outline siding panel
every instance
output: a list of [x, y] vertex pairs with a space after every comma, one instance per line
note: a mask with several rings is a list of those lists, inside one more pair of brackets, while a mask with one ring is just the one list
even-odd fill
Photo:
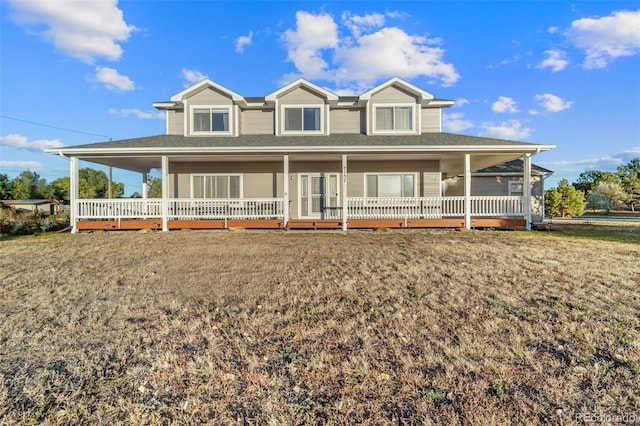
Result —
[[240, 133], [243, 135], [274, 134], [274, 110], [264, 110], [245, 110], [241, 112], [240, 121]]
[[425, 108], [421, 110], [422, 116], [422, 133], [434, 133], [441, 132], [441, 108]]

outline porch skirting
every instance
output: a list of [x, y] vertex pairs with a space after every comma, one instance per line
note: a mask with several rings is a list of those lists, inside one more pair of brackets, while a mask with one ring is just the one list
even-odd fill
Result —
[[[463, 228], [465, 224], [464, 218], [443, 218], [438, 219], [350, 219], [347, 223], [347, 229], [377, 229], [381, 228], [398, 229], [445, 228]], [[179, 230], [183, 229], [202, 230], [208, 229], [215, 230], [227, 230], [236, 228], [253, 229], [286, 229], [282, 220], [275, 219], [272, 220], [168, 220], [168, 230]], [[77, 225], [77, 230], [102, 230], [106, 231], [125, 230], [162, 230], [162, 219], [122, 219], [120, 220], [78, 220]], [[290, 219], [287, 229], [314, 230], [334, 229], [339, 230], [343, 229], [343, 224], [341, 220], [306, 219]], [[527, 220], [518, 218], [471, 218], [471, 228], [524, 228]]]

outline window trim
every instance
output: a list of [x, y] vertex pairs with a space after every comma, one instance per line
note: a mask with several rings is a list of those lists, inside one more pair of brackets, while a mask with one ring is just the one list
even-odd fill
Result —
[[[369, 198], [416, 198], [420, 196], [415, 194], [420, 194], [419, 187], [420, 184], [419, 179], [419, 172], [364, 172], [364, 197]], [[385, 175], [388, 176], [391, 175], [398, 175], [402, 177], [402, 178], [406, 175], [410, 175], [414, 176], [413, 191], [413, 195], [409, 197], [400, 196], [398, 197], [382, 197], [378, 196], [374, 197], [368, 197], [368, 176], [381, 176]]]
[[[372, 134], [418, 134], [418, 125], [416, 117], [416, 103], [377, 103], [372, 105]], [[411, 118], [412, 128], [408, 130], [403, 129], [399, 130], [394, 129], [388, 130], [377, 130], [377, 107], [386, 108], [393, 108], [393, 116], [394, 128], [396, 122], [395, 117], [396, 111], [395, 113], [396, 108], [411, 107]]]
[[[321, 104], [285, 104], [280, 106], [280, 134], [285, 135], [321, 135], [325, 134], [325, 105]], [[304, 111], [302, 115], [302, 126], [303, 130], [286, 130], [285, 126], [286, 120], [286, 110], [292, 108], [297, 109], [314, 108], [320, 111], [320, 130], [304, 130]]]
[[[231, 105], [190, 105], [189, 114], [190, 127], [189, 128], [189, 135], [196, 136], [200, 135], [213, 136], [217, 135], [224, 136], [228, 136], [233, 135], [235, 124], [235, 118], [233, 114], [234, 107], [233, 109]], [[195, 131], [195, 109], [209, 109], [211, 114], [211, 110], [225, 110], [228, 112], [229, 120], [228, 126], [229, 130], [227, 131]]]
[[[510, 196], [524, 196], [524, 180], [509, 180], [508, 183], [508, 195]], [[521, 191], [516, 191], [514, 190], [513, 186], [519, 186], [522, 188]], [[521, 192], [521, 194], [516, 194], [514, 195], [513, 192], [517, 192], [519, 193]]]
[[[194, 178], [197, 177], [239, 177], [239, 198], [234, 198], [228, 197], [223, 199], [239, 200], [244, 198], [243, 191], [243, 173], [191, 173], [190, 176], [190, 199], [211, 199], [209, 198], [197, 198], [194, 193], [195, 191]], [[230, 179], [227, 184], [228, 186], [228, 193], [230, 193]], [[222, 199], [220, 198], [213, 198], [216, 199]]]

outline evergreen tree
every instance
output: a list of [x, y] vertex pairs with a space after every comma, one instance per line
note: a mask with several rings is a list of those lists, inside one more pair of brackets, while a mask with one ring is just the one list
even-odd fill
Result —
[[562, 179], [559, 183], [557, 188], [555, 188], [545, 191], [545, 208], [548, 216], [570, 217], [581, 216], [584, 212], [585, 203], [584, 200], [584, 194], [569, 183], [566, 179]]

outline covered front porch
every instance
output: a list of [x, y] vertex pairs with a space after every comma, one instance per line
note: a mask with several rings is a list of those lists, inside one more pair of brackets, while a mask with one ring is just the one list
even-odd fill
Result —
[[[430, 134], [429, 145], [408, 144], [404, 138], [359, 137], [353, 145], [340, 146], [323, 138], [312, 138], [317, 144], [309, 146], [306, 139], [280, 138], [250, 140], [250, 146], [241, 145], [233, 138], [211, 141], [192, 138], [157, 137], [90, 145], [83, 147], [61, 149], [58, 153], [69, 159], [71, 182], [71, 221], [74, 232], [89, 229], [155, 229], [165, 231], [176, 229], [219, 229], [244, 228], [271, 229], [333, 229], [453, 227], [457, 228], [512, 227], [530, 229], [532, 220], [531, 157], [540, 151], [540, 146], [466, 137], [460, 140], [467, 145], [459, 145], [458, 136]], [[140, 173], [142, 185], [142, 199], [79, 199], [78, 165], [80, 160], [106, 165]], [[471, 192], [473, 171], [518, 158], [523, 158], [520, 192], [515, 194], [478, 195]], [[161, 197], [148, 197], [147, 182], [150, 169], [161, 170]], [[453, 178], [464, 184], [462, 194], [447, 194], [444, 181]], [[180, 145], [187, 140], [192, 146]]]

